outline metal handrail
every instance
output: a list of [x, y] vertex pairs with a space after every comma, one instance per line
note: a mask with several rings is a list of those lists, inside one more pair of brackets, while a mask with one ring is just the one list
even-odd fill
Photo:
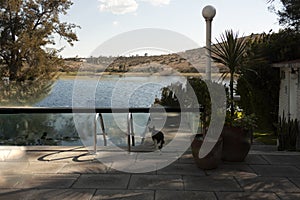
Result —
[[0, 114], [57, 114], [85, 113], [96, 114], [94, 120], [94, 153], [98, 152], [97, 151], [97, 126], [98, 118], [100, 121], [100, 126], [102, 131], [104, 142], [104, 146], [108, 145], [106, 137], [105, 126], [102, 113], [128, 113], [127, 118], [127, 127], [128, 147], [128, 151], [131, 152], [131, 142], [133, 147], [135, 144], [134, 134], [133, 119], [133, 113], [162, 113], [163, 110], [168, 113], [175, 112], [204, 112], [204, 107], [192, 108], [165, 107], [137, 108], [85, 108], [81, 107], [77, 108], [67, 107], [60, 107], [56, 108], [48, 107], [0, 107]]
[[[70, 107], [0, 107], [0, 114], [43, 114], [76, 113], [151, 113], [149, 112], [156, 113], [160, 113], [162, 112], [162, 108], [160, 107], [144, 108], [98, 108], [100, 107], [94, 108], [86, 108], [80, 107], [76, 108]], [[203, 107], [195, 108], [185, 108], [169, 107], [165, 107], [163, 108], [165, 112], [201, 112], [204, 110]]]

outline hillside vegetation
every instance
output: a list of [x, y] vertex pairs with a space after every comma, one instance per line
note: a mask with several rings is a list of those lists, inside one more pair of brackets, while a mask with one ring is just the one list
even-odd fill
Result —
[[[140, 55], [127, 57], [123, 56], [117, 57], [104, 57], [104, 56], [84, 58], [73, 58], [65, 59], [65, 65], [58, 69], [63, 72], [77, 72], [77, 71], [98, 73], [103, 72], [107, 72], [114, 73], [112, 72], [123, 73], [127, 72], [146, 73], [160, 73], [164, 74], [183, 73], [204, 73], [205, 71], [206, 62], [205, 49], [203, 48], [199, 48], [183, 52], [165, 55], [157, 55], [147, 56], [149, 55], [139, 56]], [[212, 71], [216, 73], [225, 69], [225, 68], [212, 62]]]

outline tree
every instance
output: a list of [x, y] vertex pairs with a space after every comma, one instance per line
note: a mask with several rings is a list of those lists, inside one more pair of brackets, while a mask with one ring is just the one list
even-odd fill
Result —
[[222, 64], [227, 67], [228, 67], [229, 71], [223, 74], [223, 78], [225, 78], [228, 74], [230, 78], [229, 90], [230, 94], [229, 100], [231, 117], [235, 116], [234, 115], [234, 76], [240, 71], [240, 67], [241, 67], [245, 59], [246, 48], [247, 46], [246, 38], [245, 37], [241, 38], [238, 38], [238, 33], [233, 33], [233, 31], [232, 30], [228, 30], [223, 34], [221, 34], [221, 38], [220, 42], [217, 38], [217, 44], [213, 46], [214, 47], [210, 50], [212, 53], [212, 59], [216, 62]]
[[73, 42], [79, 40], [73, 30], [79, 26], [71, 23], [61, 22], [59, 18], [59, 14], [66, 14], [72, 3], [70, 0], [1, 0], [0, 5], [0, 60], [3, 60], [6, 67], [6, 73], [12, 81], [24, 77], [29, 70], [35, 75], [43, 73], [49, 73], [49, 69], [57, 60], [56, 54], [57, 50], [46, 51], [46, 45], [55, 44], [54, 38], [55, 34], [66, 40], [72, 46]]
[[300, 0], [280, 0], [282, 6], [281, 10], [276, 10], [273, 4], [275, 0], [270, 0], [267, 2], [271, 3], [271, 4], [270, 8], [275, 11], [275, 12], [279, 17], [279, 23], [289, 28], [295, 29], [298, 33], [300, 30], [300, 11], [299, 13], [300, 7]]
[[276, 63], [286, 61], [295, 60], [300, 58], [300, 49], [299, 45], [300, 41], [300, 33], [289, 29], [279, 31], [278, 33], [259, 34], [261, 35], [252, 36], [252, 40], [249, 40], [247, 50], [247, 61], [243, 67], [237, 86], [237, 91], [241, 97], [240, 106], [242, 107], [246, 114], [254, 113], [259, 118], [258, 123], [259, 127], [265, 129], [265, 128], [269, 129], [274, 128], [273, 124], [278, 122], [278, 112], [279, 96], [280, 76], [279, 69], [272, 67], [272, 63]]

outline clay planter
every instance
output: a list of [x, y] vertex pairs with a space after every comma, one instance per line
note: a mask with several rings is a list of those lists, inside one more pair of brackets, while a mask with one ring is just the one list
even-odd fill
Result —
[[236, 162], [240, 162], [244, 161], [244, 160], [248, 154], [251, 146], [251, 133], [241, 128], [235, 127], [226, 127], [226, 125], [223, 129], [222, 133], [223, 141], [222, 160], [227, 161]]
[[198, 134], [197, 134], [194, 139], [191, 145], [192, 153], [195, 162], [199, 168], [208, 170], [209, 169], [216, 169], [221, 162], [222, 152], [222, 146], [223, 142], [222, 138], [219, 138], [218, 142], [216, 143], [214, 147], [208, 155], [203, 158], [199, 158], [198, 155], [204, 139], [202, 135]]

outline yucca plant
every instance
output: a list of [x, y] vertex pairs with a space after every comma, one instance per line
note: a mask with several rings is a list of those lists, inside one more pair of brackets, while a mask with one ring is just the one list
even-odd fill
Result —
[[278, 123], [277, 127], [278, 141], [278, 150], [297, 150], [297, 141], [299, 138], [300, 137], [299, 132], [299, 124], [297, 119], [287, 119], [287, 118], [283, 116], [284, 117], [280, 117]]
[[235, 110], [234, 109], [234, 77], [240, 72], [240, 68], [245, 60], [246, 56], [247, 39], [244, 37], [239, 38], [237, 33], [235, 33], [231, 30], [226, 30], [225, 33], [221, 34], [221, 36], [220, 40], [216, 39], [217, 43], [217, 44], [213, 46], [211, 50], [212, 56], [211, 56], [213, 60], [217, 63], [223, 64], [225, 66], [229, 69], [229, 71], [222, 74], [222, 78], [225, 79], [229, 74], [230, 81], [229, 90], [230, 92], [229, 97], [230, 113], [231, 117], [234, 117]]

